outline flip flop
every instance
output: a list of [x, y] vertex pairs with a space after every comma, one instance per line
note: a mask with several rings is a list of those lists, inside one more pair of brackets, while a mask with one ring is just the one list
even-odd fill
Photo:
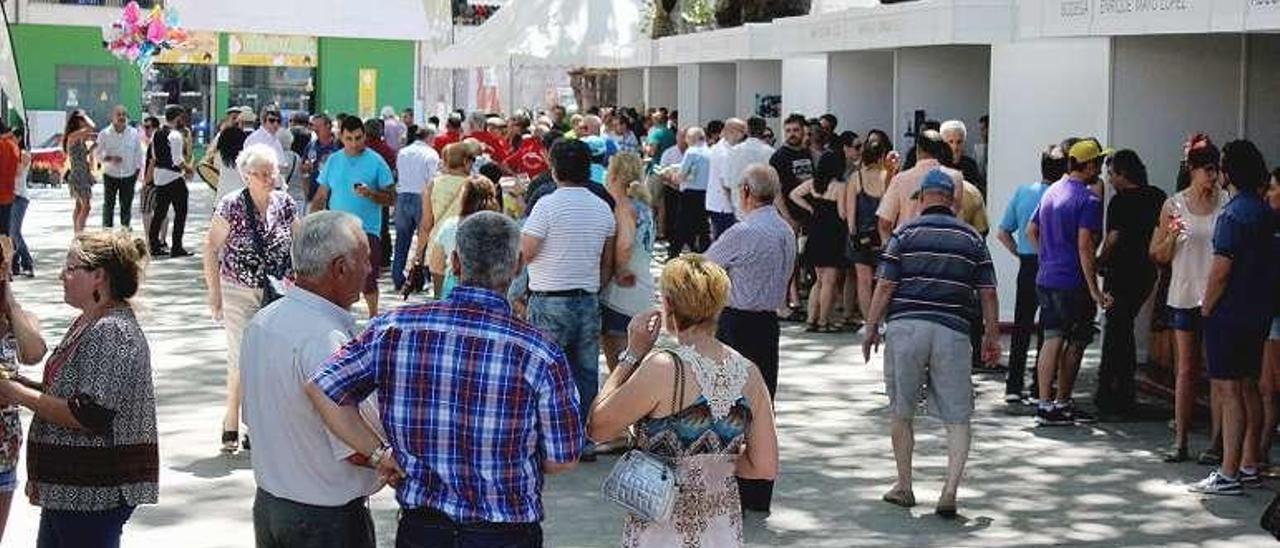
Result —
[[905, 508], [910, 508], [915, 506], [916, 502], [912, 493], [894, 489], [883, 495], [882, 500], [891, 504]]

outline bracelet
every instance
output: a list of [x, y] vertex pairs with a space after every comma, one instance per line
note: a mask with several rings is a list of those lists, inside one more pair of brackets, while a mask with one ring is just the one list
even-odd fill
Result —
[[370, 466], [376, 469], [386, 457], [388, 452], [391, 448], [390, 444], [383, 443], [371, 453], [369, 458]]

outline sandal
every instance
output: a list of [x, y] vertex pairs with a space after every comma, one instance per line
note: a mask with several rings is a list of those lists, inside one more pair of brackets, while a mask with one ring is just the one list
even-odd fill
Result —
[[1184, 446], [1180, 447], [1175, 447], [1164, 455], [1163, 462], [1168, 463], [1179, 463], [1187, 461], [1190, 459], [1189, 450]]
[[819, 327], [819, 333], [825, 333], [829, 334], [838, 333], [842, 330], [834, 325], [824, 325]]
[[1197, 459], [1197, 463], [1201, 465], [1212, 466], [1220, 465], [1222, 461], [1222, 455], [1221, 450], [1217, 450], [1210, 448], [1202, 452]]
[[805, 331], [809, 333], [817, 333], [822, 332], [822, 327], [815, 323], [808, 323]]
[[221, 443], [222, 443], [221, 452], [225, 454], [231, 454], [236, 452], [239, 447], [239, 435], [238, 431], [232, 430], [225, 430], [222, 432]]
[[905, 508], [910, 508], [916, 505], [913, 493], [909, 491], [902, 491], [895, 488], [882, 496], [882, 500], [891, 504]]

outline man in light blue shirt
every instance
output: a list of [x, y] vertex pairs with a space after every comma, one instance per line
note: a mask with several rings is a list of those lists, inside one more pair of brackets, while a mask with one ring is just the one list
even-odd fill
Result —
[[343, 120], [341, 131], [343, 154], [330, 154], [323, 167], [318, 178], [319, 187], [313, 199], [310, 210], [317, 211], [328, 209], [350, 213], [359, 218], [370, 243], [370, 270], [365, 282], [363, 294], [371, 318], [377, 314], [379, 292], [377, 283], [383, 261], [381, 240], [382, 208], [395, 204], [395, 183], [387, 163], [376, 153], [366, 148], [363, 123], [356, 116]]
[[[1015, 309], [1015, 327], [1012, 337], [1006, 386], [1006, 403], [1021, 402], [1024, 385], [1025, 368], [1031, 333], [1034, 327], [1038, 304], [1036, 289], [1036, 279], [1039, 268], [1038, 252], [1027, 235], [1027, 229], [1045, 191], [1065, 173], [1066, 161], [1062, 150], [1057, 146], [1049, 146], [1042, 154], [1041, 162], [1042, 180], [1019, 187], [1010, 201], [998, 229], [997, 238], [1009, 252], [1018, 257], [1020, 265], [1017, 280], [1017, 289]], [[1031, 394], [1036, 394], [1035, 376], [1033, 373]]]
[[696, 126], [686, 129], [688, 148], [684, 155], [679, 171], [680, 194], [675, 235], [668, 250], [668, 259], [678, 256], [686, 246], [693, 252], [700, 253], [706, 250], [710, 243], [710, 233], [706, 209], [706, 194], [711, 173], [711, 152], [705, 132], [702, 128]]

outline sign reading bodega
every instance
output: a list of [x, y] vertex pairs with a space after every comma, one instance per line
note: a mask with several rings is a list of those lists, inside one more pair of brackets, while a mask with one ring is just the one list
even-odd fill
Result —
[[1098, 0], [1098, 14], [1132, 14], [1189, 11], [1194, 8], [1194, 0]]

